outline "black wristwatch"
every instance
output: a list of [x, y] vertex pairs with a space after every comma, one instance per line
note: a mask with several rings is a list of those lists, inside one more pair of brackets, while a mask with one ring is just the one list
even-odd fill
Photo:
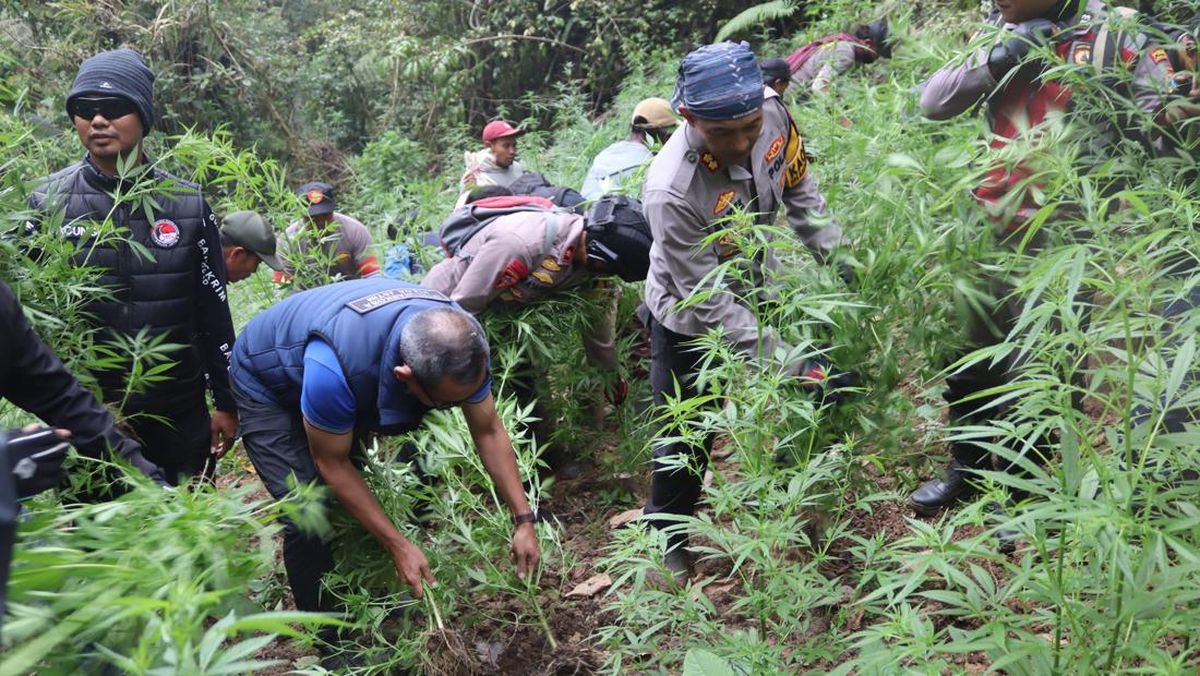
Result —
[[512, 517], [513, 525], [520, 525], [526, 523], [535, 523], [537, 520], [537, 512], [532, 511], [521, 514], [515, 515]]

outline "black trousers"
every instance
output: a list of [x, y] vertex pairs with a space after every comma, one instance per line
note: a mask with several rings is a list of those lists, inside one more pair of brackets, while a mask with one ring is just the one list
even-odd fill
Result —
[[[654, 450], [654, 469], [651, 480], [650, 494], [643, 512], [652, 526], [663, 529], [674, 521], [654, 517], [661, 514], [682, 515], [693, 515], [702, 490], [702, 479], [708, 464], [714, 438], [710, 433], [698, 445], [680, 441], [657, 443]], [[669, 331], [651, 315], [649, 322], [651, 345], [650, 381], [654, 405], [662, 408], [667, 402], [668, 397], [692, 398], [701, 394], [694, 384], [703, 354], [703, 349], [684, 344], [696, 338]], [[661, 432], [668, 437], [680, 437], [683, 431], [674, 427], [668, 427]], [[686, 537], [677, 535], [671, 538], [672, 547], [686, 543]], [[679, 460], [688, 459], [687, 466], [678, 467]]]
[[[1000, 360], [987, 359], [981, 360], [948, 376], [943, 394], [948, 407], [950, 425], [982, 425], [1003, 420], [1017, 422], [1011, 401], [997, 405], [997, 399], [1003, 395], [977, 395], [982, 392], [1014, 382], [1019, 375], [1023, 364], [1018, 355], [1011, 352]], [[1021, 314], [1025, 299], [1013, 293], [1014, 287], [1004, 278], [992, 277], [985, 282], [991, 301], [980, 308], [971, 308], [962, 319], [968, 342], [955, 360], [964, 357], [974, 351], [1003, 343], [1014, 328]], [[955, 462], [966, 468], [1013, 471], [1014, 467], [1006, 463], [994, 467], [990, 450], [984, 444], [970, 440], [954, 441], [949, 448]], [[1054, 442], [1050, 436], [1022, 441], [1019, 447], [1032, 449], [1035, 456], [1031, 459], [1044, 464], [1051, 454]], [[1080, 410], [1083, 404], [1081, 373], [1074, 374], [1072, 405]], [[1086, 305], [1083, 310], [1085, 324], [1087, 320]], [[1085, 298], [1079, 297], [1074, 302], [1081, 303]], [[978, 440], [996, 443], [995, 439]]]
[[[1177, 346], [1188, 334], [1186, 330], [1189, 322], [1195, 322], [1200, 305], [1200, 284], [1190, 288], [1188, 296], [1174, 300], [1163, 308], [1162, 315], [1166, 321], [1164, 331], [1168, 337], [1168, 346]], [[1200, 410], [1176, 406], [1172, 407], [1166, 402], [1160, 402], [1160, 406], [1167, 408], [1162, 414], [1165, 432], [1178, 433], [1185, 431], [1185, 423], [1200, 423]], [[1200, 270], [1195, 260], [1190, 258], [1176, 263], [1170, 272], [1170, 276], [1176, 278], [1187, 278]], [[1181, 392], [1197, 385], [1200, 381], [1200, 364], [1194, 364], [1185, 377]], [[1153, 417], [1151, 407], [1146, 405], [1140, 405], [1134, 409], [1134, 422], [1138, 425], [1145, 424]]]
[[127, 422], [134, 435], [142, 442], [144, 456], [162, 469], [166, 480], [173, 485], [187, 481], [190, 477], [199, 476], [211, 480], [215, 473], [216, 460], [211, 454], [211, 420], [203, 388], [159, 405], [142, 409]]
[[[233, 391], [239, 410], [242, 443], [257, 473], [272, 497], [278, 500], [287, 496], [294, 486], [323, 481], [313, 461], [300, 412], [255, 400], [235, 385]], [[329, 543], [318, 534], [309, 532], [290, 520], [284, 519], [283, 554], [284, 564], [297, 609], [304, 611], [337, 612], [336, 605], [321, 592], [321, 582], [324, 575], [333, 569], [334, 563]], [[401, 451], [400, 460], [412, 463], [420, 479], [426, 483], [432, 482], [417, 463], [415, 446], [409, 445]], [[356, 433], [352, 445], [356, 452], [367, 440], [367, 434]], [[423, 513], [423, 506], [417, 506], [418, 517]]]
[[[242, 443], [258, 475], [273, 498], [282, 499], [289, 494], [292, 485], [302, 485], [321, 480], [309, 450], [307, 438], [300, 413], [260, 402], [248, 396], [235, 385], [233, 391], [239, 410]], [[304, 611], [333, 611], [334, 607], [321, 595], [321, 578], [334, 567], [329, 544], [318, 534], [307, 532], [290, 520], [284, 520], [283, 549], [284, 564], [297, 609]]]

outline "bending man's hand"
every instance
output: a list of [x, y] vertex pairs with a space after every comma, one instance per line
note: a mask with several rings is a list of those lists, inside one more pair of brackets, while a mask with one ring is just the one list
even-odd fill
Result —
[[217, 410], [212, 413], [210, 428], [211, 434], [211, 452], [214, 457], [219, 459], [225, 455], [232, 446], [237, 436], [239, 421], [236, 413]]
[[526, 574], [536, 569], [540, 555], [540, 551], [533, 523], [522, 523], [515, 529], [511, 545], [511, 558], [516, 564], [518, 577], [525, 578]]
[[405, 540], [396, 547], [392, 554], [393, 562], [399, 577], [412, 588], [414, 597], [418, 599], [423, 598], [423, 583], [428, 583], [432, 586], [437, 584], [432, 573], [427, 559], [421, 550], [409, 541]]

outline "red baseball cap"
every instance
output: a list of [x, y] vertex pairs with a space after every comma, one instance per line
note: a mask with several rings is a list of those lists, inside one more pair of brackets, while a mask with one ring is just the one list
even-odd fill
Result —
[[488, 143], [498, 139], [510, 136], [517, 136], [525, 133], [526, 131], [512, 126], [503, 120], [496, 120], [487, 124], [484, 128], [482, 134], [482, 138], [483, 142]]

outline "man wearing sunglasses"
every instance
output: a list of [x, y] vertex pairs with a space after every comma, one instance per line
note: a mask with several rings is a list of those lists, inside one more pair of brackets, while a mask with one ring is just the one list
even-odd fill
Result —
[[[539, 553], [533, 526], [534, 516], [525, 496], [510, 438], [497, 414], [491, 391], [489, 347], [480, 324], [443, 294], [395, 279], [351, 280], [297, 293], [252, 319], [239, 338], [232, 357], [231, 376], [242, 419], [243, 444], [262, 481], [276, 499], [284, 498], [295, 484], [325, 483], [339, 503], [380, 542], [392, 557], [398, 575], [420, 598], [423, 584], [435, 581], [424, 553], [398, 531], [364, 481], [352, 457], [370, 434], [398, 435], [416, 430], [431, 409], [458, 407], [498, 493], [513, 515], [512, 556], [522, 577], [536, 565]], [[328, 545], [317, 535], [287, 523], [284, 538], [284, 563], [298, 610], [332, 610], [331, 598], [321, 592], [321, 577], [334, 566]]]
[[[172, 363], [161, 380], [140, 391], [127, 394], [129, 363], [96, 373], [106, 402], [123, 402], [122, 410], [150, 460], [164, 469], [167, 479], [212, 474], [217, 459], [232, 445], [237, 429], [236, 407], [228, 384], [228, 356], [235, 337], [226, 297], [226, 273], [217, 223], [196, 184], [184, 182], [154, 167], [143, 151], [143, 139], [155, 123], [152, 90], [154, 76], [136, 51], [122, 49], [97, 54], [83, 62], [66, 101], [66, 110], [87, 153], [81, 161], [53, 175], [30, 196], [30, 204], [42, 222], [30, 228], [58, 228], [55, 234], [77, 247], [74, 264], [95, 268], [109, 295], [96, 298], [87, 308], [100, 324], [99, 342], [131, 338], [145, 330], [147, 337], [177, 347], [168, 356]], [[217, 408], [210, 418], [205, 391], [209, 387]], [[119, 236], [99, 235], [115, 229]]]

